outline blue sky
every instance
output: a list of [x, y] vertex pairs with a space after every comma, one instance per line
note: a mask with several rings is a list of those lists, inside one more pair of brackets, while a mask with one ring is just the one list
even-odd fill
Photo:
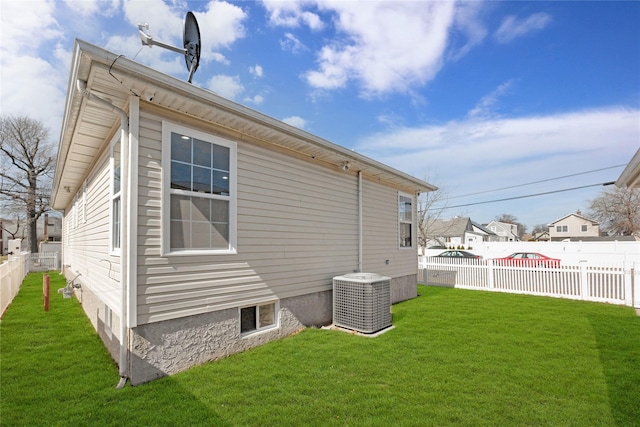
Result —
[[[47, 124], [56, 143], [60, 132], [74, 39], [80, 38], [185, 80], [188, 76], [182, 56], [157, 47], [142, 47], [136, 24], [149, 23], [149, 33], [157, 40], [178, 46], [182, 41], [182, 24], [187, 11], [195, 12], [203, 41], [201, 64], [192, 83], [439, 186], [446, 206], [443, 216], [465, 215], [483, 224], [504, 213], [514, 215], [531, 230], [535, 225], [548, 223], [576, 210], [586, 212], [590, 201], [604, 189], [600, 185], [566, 192], [561, 190], [615, 181], [640, 145], [640, 2], [533, 2], [321, 1], [239, 2], [160, 0], [114, 1], [4, 1], [0, 2], [0, 105], [2, 114], [26, 114]], [[547, 192], [544, 196], [522, 197]]]

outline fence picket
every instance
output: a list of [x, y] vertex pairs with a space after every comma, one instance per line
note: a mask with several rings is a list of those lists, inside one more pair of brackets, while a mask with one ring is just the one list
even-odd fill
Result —
[[419, 278], [421, 283], [472, 289], [481, 289], [515, 293], [519, 293], [602, 302], [640, 307], [640, 263], [616, 265], [590, 265], [584, 261], [576, 265], [566, 265], [555, 268], [542, 267], [538, 268], [495, 265], [494, 260], [452, 260], [433, 258], [422, 258], [419, 267]]

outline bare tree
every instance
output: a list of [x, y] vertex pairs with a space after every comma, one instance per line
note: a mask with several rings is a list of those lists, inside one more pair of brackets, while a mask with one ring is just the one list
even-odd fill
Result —
[[[423, 255], [429, 241], [437, 237], [433, 235], [434, 225], [443, 215], [443, 212], [449, 207], [447, 206], [448, 198], [447, 194], [440, 186], [437, 190], [423, 193], [418, 197], [418, 242]], [[425, 182], [429, 182], [426, 178]]]
[[614, 188], [602, 191], [600, 195], [590, 201], [589, 216], [600, 223], [600, 230], [610, 235], [631, 235], [640, 236], [640, 189], [612, 187]]
[[26, 221], [28, 246], [32, 252], [38, 252], [37, 235], [37, 220], [50, 209], [49, 204], [52, 182], [52, 175], [55, 159], [52, 146], [48, 140], [49, 130], [40, 122], [25, 116], [2, 116], [0, 120], [0, 173], [0, 197], [4, 210], [9, 209], [13, 210], [21, 208]]

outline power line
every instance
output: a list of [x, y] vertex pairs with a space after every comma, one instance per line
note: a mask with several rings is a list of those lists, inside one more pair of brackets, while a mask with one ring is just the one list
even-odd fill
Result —
[[[470, 196], [488, 193], [498, 191], [526, 186], [536, 184], [557, 180], [587, 174], [616, 168], [626, 166], [626, 164], [621, 164], [619, 165], [611, 166], [603, 168], [582, 172], [572, 174], [563, 176], [536, 181], [528, 183], [521, 184], [489, 190], [449, 197], [449, 199], [452, 199]], [[528, 195], [523, 197], [529, 197]]]
[[463, 207], [506, 201], [540, 196], [558, 193], [572, 191], [592, 187], [600, 186], [604, 186], [614, 184], [614, 182], [606, 182], [604, 183], [594, 184], [576, 187], [564, 189], [545, 192], [527, 195], [522, 196], [518, 196], [500, 199], [478, 202], [464, 204], [439, 208], [440, 209], [447, 209]]

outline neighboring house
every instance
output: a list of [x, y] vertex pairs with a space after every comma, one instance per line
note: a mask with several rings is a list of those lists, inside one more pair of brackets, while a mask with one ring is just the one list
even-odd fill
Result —
[[549, 231], [545, 230], [542, 231], [533, 233], [532, 235], [532, 239], [536, 241], [547, 241], [552, 240], [550, 236]]
[[456, 217], [448, 219], [439, 219], [435, 220], [430, 224], [426, 234], [428, 238], [427, 244], [427, 248], [433, 246], [443, 246], [448, 248], [462, 246], [466, 248], [472, 247], [479, 242], [486, 241], [488, 236], [492, 235], [493, 233], [479, 224], [474, 222], [469, 217]]
[[471, 222], [474, 232], [481, 236], [481, 240], [479, 241], [495, 241], [495, 238], [497, 238], [497, 235], [493, 232], [484, 226], [476, 222], [472, 221]]
[[51, 216], [47, 214], [43, 214], [39, 219], [37, 223], [37, 233], [39, 242], [45, 241], [52, 242], [58, 242], [62, 240], [62, 218], [55, 216]]
[[139, 384], [291, 334], [308, 325], [324, 325], [332, 322], [332, 278], [349, 272], [371, 272], [390, 277], [392, 303], [417, 296], [417, 196], [436, 187], [347, 149], [221, 97], [208, 91], [82, 41], [76, 41], [60, 142], [52, 200], [53, 208], [63, 212], [63, 271], [68, 280], [74, 279], [82, 306], [119, 367], [122, 383]]
[[520, 241], [518, 234], [518, 225], [514, 224], [506, 223], [493, 220], [484, 226], [493, 233], [495, 233], [494, 240], [488, 240], [490, 241], [505, 242]]
[[[62, 237], [62, 218], [45, 214], [40, 217], [36, 224], [37, 242], [47, 242], [60, 241]], [[12, 236], [7, 230], [13, 232], [17, 230], [16, 239], [23, 239], [26, 247], [27, 229], [26, 222], [23, 220], [20, 221], [19, 228], [16, 224], [16, 220], [6, 219], [0, 218], [0, 254], [4, 255], [8, 252], [7, 245]]]
[[559, 241], [572, 238], [577, 239], [592, 238], [596, 238], [600, 236], [599, 222], [583, 217], [579, 209], [576, 213], [572, 213], [550, 223], [549, 226], [549, 233], [551, 241]]

